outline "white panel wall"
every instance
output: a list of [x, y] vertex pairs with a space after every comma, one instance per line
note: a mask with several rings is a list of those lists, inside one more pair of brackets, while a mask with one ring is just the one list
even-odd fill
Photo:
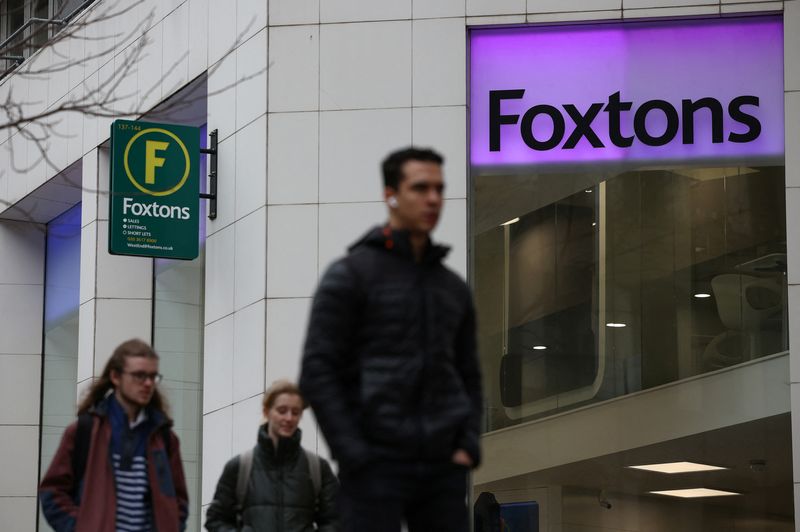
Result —
[[0, 330], [0, 405], [7, 405], [0, 409], [0, 438], [4, 450], [0, 459], [0, 467], [5, 472], [0, 477], [0, 514], [4, 530], [11, 532], [25, 532], [34, 529], [36, 516], [36, 491], [38, 475], [38, 465], [43, 299], [45, 239], [44, 227], [36, 224], [0, 221]]
[[206, 0], [209, 7], [209, 33], [213, 35], [218, 24], [223, 30], [208, 40], [209, 73], [208, 129], [219, 129], [219, 191], [218, 218], [207, 225], [206, 258], [206, 286], [203, 419], [203, 472], [201, 501], [194, 501], [204, 507], [211, 501], [216, 483], [226, 461], [234, 454], [254, 444], [257, 427], [261, 420], [260, 401], [264, 388], [267, 310], [267, 195], [268, 81], [273, 73], [267, 67], [271, 42], [267, 26], [266, 2], [247, 0], [234, 3]]

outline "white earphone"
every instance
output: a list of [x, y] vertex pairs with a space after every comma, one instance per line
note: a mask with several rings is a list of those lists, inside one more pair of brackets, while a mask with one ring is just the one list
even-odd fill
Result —
[[398, 202], [396, 198], [397, 197], [391, 196], [387, 199], [387, 204], [388, 204], [390, 208], [395, 208], [398, 206]]

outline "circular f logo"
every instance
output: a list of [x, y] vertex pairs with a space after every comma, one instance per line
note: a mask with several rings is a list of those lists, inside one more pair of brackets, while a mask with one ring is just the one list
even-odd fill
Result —
[[146, 194], [154, 196], [165, 196], [175, 193], [184, 185], [190, 173], [191, 165], [188, 150], [182, 141], [172, 132], [159, 128], [148, 128], [138, 132], [129, 140], [124, 150], [123, 161], [125, 171], [128, 178], [137, 189]]

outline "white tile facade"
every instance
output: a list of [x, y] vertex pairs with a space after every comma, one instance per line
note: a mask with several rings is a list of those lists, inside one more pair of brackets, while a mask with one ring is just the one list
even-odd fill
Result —
[[413, 67], [412, 71], [413, 87], [412, 98], [414, 107], [445, 105], [464, 105], [466, 101], [466, 77], [463, 72], [466, 61], [466, 49], [465, 22], [463, 18], [445, 18], [443, 19], [421, 20], [413, 22]]
[[257, 301], [264, 299], [266, 290], [267, 238], [267, 208], [263, 207], [235, 223], [234, 278], [234, 310], [239, 310]]
[[320, 2], [320, 20], [324, 23], [407, 19], [411, 17], [411, 0], [328, 0]]
[[[389, 150], [412, 143], [437, 148], [446, 156], [447, 203], [436, 238], [453, 246], [448, 262], [462, 277], [467, 274], [467, 28], [476, 25], [718, 14], [739, 11], [785, 9], [787, 117], [800, 109], [800, 14], [799, 2], [746, 2], [711, 0], [409, 0], [174, 0], [146, 4], [156, 7], [147, 50], [158, 50], [119, 86], [148, 107], [170, 96], [182, 84], [208, 71], [208, 127], [220, 131], [219, 217], [208, 223], [205, 272], [202, 506], [210, 503], [221, 468], [231, 455], [251, 445], [261, 416], [259, 393], [275, 379], [297, 377], [311, 294], [320, 275], [367, 227], [385, 220], [378, 163]], [[110, 119], [73, 116], [65, 127], [77, 135], [54, 153], [62, 166], [83, 158], [83, 195], [79, 383], [95, 376], [122, 335], [150, 338], [152, 265], [150, 260], [113, 257], [106, 252], [108, 149], [98, 147], [108, 136]], [[10, 507], [31, 509], [28, 519], [15, 515], [9, 530], [32, 530], [38, 435], [38, 362], [41, 351], [42, 236], [23, 224], [0, 224], [0, 315], [9, 317], [0, 324], [0, 376], [12, 367], [20, 380], [0, 379], [0, 394], [30, 394], [29, 404], [13, 413], [0, 411], [0, 441], [9, 443], [21, 459], [0, 463], [0, 516]], [[46, 105], [97, 87], [124, 66], [122, 46], [138, 39], [123, 32], [119, 48], [96, 58], [99, 42], [92, 40], [70, 42], [69, 53], [93, 57], [83, 65], [49, 81], [13, 77], [0, 82], [0, 98], [8, 84]], [[0, 212], [56, 173], [41, 162], [26, 173], [19, 170], [38, 155], [18, 134], [0, 137]], [[787, 150], [786, 167], [791, 310], [800, 312], [800, 224], [800, 160], [795, 150]], [[315, 447], [319, 440], [312, 417], [303, 420], [304, 440]], [[791, 379], [794, 397], [800, 382], [800, 356], [793, 352]], [[797, 121], [787, 120], [787, 147], [800, 139]], [[141, 17], [150, 7], [133, 10]], [[90, 25], [86, 32], [105, 32]]]
[[[266, 114], [267, 108], [267, 83], [268, 73], [267, 50], [267, 31], [265, 27], [240, 46], [236, 52], [236, 84], [235, 91], [226, 91], [235, 93], [236, 102], [242, 102], [236, 108], [236, 126], [239, 131], [245, 126], [257, 118]], [[251, 24], [258, 20], [256, 17], [249, 19]], [[237, 7], [241, 8], [244, 2], [240, 2]], [[264, 140], [263, 134], [256, 137]]]
[[382, 184], [379, 171], [382, 158], [393, 148], [411, 144], [411, 108], [360, 110], [321, 112], [320, 117], [319, 180], [319, 203], [336, 203], [376, 201], [382, 199]]
[[45, 243], [43, 227], [37, 224], [0, 221], [0, 280], [0, 348], [0, 402], [7, 407], [0, 409], [0, 436], [5, 451], [0, 463], [5, 472], [0, 479], [0, 515], [3, 515], [4, 528], [21, 532], [32, 529], [36, 516], [35, 503], [38, 463], [40, 396], [44, 281], [44, 261]]
[[268, 159], [270, 164], [267, 197], [270, 205], [285, 204], [316, 203], [318, 199], [319, 167], [319, 113], [311, 112], [309, 113], [274, 113], [269, 115], [268, 134]]
[[316, 242], [318, 241], [318, 207], [314, 205], [283, 205], [269, 207], [267, 224], [268, 228], [268, 264], [267, 297], [272, 298], [311, 297], [316, 284], [318, 266]]
[[233, 390], [233, 382], [234, 316], [230, 315], [205, 326], [204, 364], [203, 409], [205, 415], [232, 404]]
[[270, 39], [269, 72], [270, 76], [269, 91], [269, 107], [271, 112], [298, 111], [310, 111], [319, 109], [319, 64], [320, 46], [318, 25], [278, 27], [270, 29]]
[[266, 205], [267, 195], [267, 185], [263, 177], [266, 173], [267, 151], [266, 147], [267, 131], [267, 114], [262, 114], [256, 119], [238, 131], [236, 135], [235, 208], [235, 218], [238, 220], [247, 215]]
[[388, 21], [363, 23], [322, 25], [320, 31], [320, 107], [324, 110], [361, 109], [407, 107], [411, 104], [411, 93], [412, 51], [411, 47], [412, 27], [410, 21]]

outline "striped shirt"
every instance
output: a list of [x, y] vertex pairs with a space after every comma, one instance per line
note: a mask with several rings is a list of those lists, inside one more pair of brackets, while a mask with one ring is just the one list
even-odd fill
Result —
[[149, 494], [149, 485], [147, 473], [147, 462], [145, 456], [133, 456], [129, 469], [123, 469], [120, 455], [114, 452], [112, 459], [114, 469], [117, 500], [116, 525], [117, 532], [143, 532], [150, 531], [152, 527]]

